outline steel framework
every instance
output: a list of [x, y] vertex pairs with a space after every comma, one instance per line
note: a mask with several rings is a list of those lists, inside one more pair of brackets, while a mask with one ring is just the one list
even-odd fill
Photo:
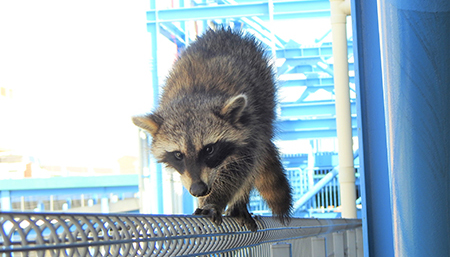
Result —
[[[147, 13], [147, 28], [152, 37], [152, 56], [151, 65], [153, 80], [153, 106], [156, 107], [159, 97], [159, 92], [162, 81], [159, 77], [161, 73], [158, 60], [163, 56], [158, 51], [161, 37], [165, 37], [174, 43], [180, 52], [188, 45], [190, 40], [194, 39], [193, 35], [198, 34], [207, 27], [206, 20], [221, 23], [230, 23], [250, 31], [270, 49], [276, 58], [284, 62], [276, 68], [279, 75], [280, 88], [290, 90], [294, 100], [283, 100], [280, 104], [277, 139], [282, 141], [286, 140], [313, 139], [336, 137], [336, 111], [335, 113], [332, 49], [331, 43], [324, 40], [329, 33], [324, 30], [324, 36], [316, 41], [315, 45], [301, 45], [292, 40], [288, 42], [277, 35], [277, 31], [273, 25], [273, 21], [330, 16], [330, 2], [326, 0], [278, 1], [219, 0], [217, 1], [193, 1], [191, 6], [185, 6], [185, 1], [173, 2], [173, 8], [163, 7], [155, 1], [150, 1], [150, 9]], [[154, 185], [162, 183], [162, 168], [152, 160], [148, 152], [149, 140], [147, 136], [142, 142], [142, 165], [151, 171], [147, 176]], [[163, 213], [162, 196], [161, 188], [154, 186], [154, 194], [158, 197], [157, 204], [150, 213]], [[357, 136], [357, 129], [355, 101], [353, 96], [351, 105], [352, 115], [352, 135]], [[308, 100], [310, 96], [320, 91], [332, 96], [325, 99]], [[192, 201], [188, 195], [182, 205], [188, 213], [192, 210]], [[351, 39], [348, 45], [349, 59], [352, 60], [353, 45]], [[195, 31], [189, 27], [189, 21], [195, 21], [196, 27]], [[354, 78], [351, 72], [350, 81], [353, 84]], [[350, 62], [349, 69], [353, 70], [353, 63]]]

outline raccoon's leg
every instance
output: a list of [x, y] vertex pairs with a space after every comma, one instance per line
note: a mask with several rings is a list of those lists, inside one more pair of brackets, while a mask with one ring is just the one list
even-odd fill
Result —
[[222, 223], [222, 215], [223, 209], [226, 207], [221, 207], [220, 202], [219, 204], [205, 203], [206, 202], [206, 198], [199, 198], [199, 206], [200, 207], [195, 210], [194, 215], [198, 215], [209, 216], [213, 222], [219, 225]]
[[249, 201], [249, 196], [247, 192], [246, 196], [245, 196], [227, 208], [226, 215], [232, 217], [236, 218], [241, 226], [245, 226], [250, 230], [254, 232], [257, 230], [257, 225], [255, 221], [249, 212], [248, 213], [247, 205]]
[[265, 200], [272, 211], [280, 220], [284, 224], [288, 223], [290, 218], [290, 213], [292, 206], [292, 195], [291, 188], [286, 177], [285, 173], [279, 158], [278, 151], [271, 142], [267, 154], [263, 160], [264, 163], [255, 180], [255, 186]]
[[203, 197], [199, 197], [199, 208], [194, 213], [194, 215], [203, 215], [211, 217], [212, 221], [219, 225], [222, 223], [222, 213], [228, 204], [232, 205], [246, 195], [247, 197], [244, 206], [246, 210], [246, 203], [248, 203], [248, 194], [252, 186], [245, 178], [248, 171], [250, 163], [243, 163], [239, 164], [235, 163], [227, 166], [222, 169], [216, 178], [209, 195]]
[[[219, 226], [222, 222], [222, 212], [233, 197], [238, 188], [230, 186], [225, 182], [230, 182], [220, 177], [219, 177], [213, 185], [212, 190], [210, 194], [204, 197], [199, 197], [199, 208], [195, 209], [194, 215], [200, 215], [209, 216], [213, 222], [214, 222]], [[241, 183], [236, 182], [235, 186], [239, 186]], [[227, 186], [223, 185], [226, 184]]]

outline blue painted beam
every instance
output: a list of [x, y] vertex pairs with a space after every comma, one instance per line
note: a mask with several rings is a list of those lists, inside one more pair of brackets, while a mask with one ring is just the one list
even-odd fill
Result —
[[[153, 93], [152, 97], [153, 99], [152, 104], [153, 110], [157, 108], [159, 101], [159, 90], [158, 63], [158, 40], [160, 32], [159, 15], [158, 11], [154, 11], [155, 22], [147, 24], [147, 29], [149, 33], [150, 31], [152, 44], [151, 51], [151, 61], [152, 85]], [[153, 188], [150, 188], [151, 194], [156, 200], [156, 207], [152, 210], [156, 214], [162, 214], [164, 205], [163, 200], [163, 189], [162, 168], [161, 164], [156, 162], [156, 160], [152, 157], [148, 151], [145, 151], [148, 155], [144, 157], [148, 160], [148, 168], [150, 172], [150, 179]], [[150, 9], [155, 10], [156, 8], [156, 4], [155, 0], [150, 2]], [[151, 141], [147, 136], [147, 145], [142, 146], [148, 148]], [[144, 151], [142, 148], [141, 151]]]
[[131, 192], [135, 193], [139, 192], [138, 185], [134, 186], [129, 186], [107, 187], [102, 187], [80, 188], [67, 188], [51, 189], [53, 188], [45, 189], [21, 190], [11, 191], [11, 197], [30, 196], [38, 196], [61, 195], [72, 195], [91, 194], [95, 194], [104, 195], [112, 193], [118, 194]]
[[[147, 19], [149, 23], [182, 21], [191, 20], [216, 19], [229, 18], [254, 17], [253, 16], [268, 19], [270, 12], [269, 10], [270, 6], [269, 2], [265, 2], [263, 3], [245, 3], [236, 5], [201, 6], [186, 8], [178, 8], [159, 10], [152, 10], [147, 12]], [[289, 19], [293, 17], [297, 18], [306, 17], [329, 17], [329, 1], [320, 0], [318, 1], [307, 1], [287, 1], [273, 2], [273, 15], [278, 19]]]
[[281, 156], [282, 162], [285, 167], [294, 168], [307, 165], [308, 155], [309, 154], [282, 154]]
[[317, 65], [317, 63], [322, 61], [322, 58], [319, 56], [310, 56], [304, 57], [300, 56], [298, 57], [294, 57], [286, 59], [286, 60], [283, 64], [283, 66], [291, 66], [293, 67], [301, 65], [306, 65], [310, 66]]
[[412, 0], [378, 0], [383, 81], [383, 90], [386, 121], [390, 191], [392, 210], [394, 251], [395, 256], [421, 257], [426, 256], [450, 256], [450, 100], [450, 0], [432, 0], [428, 1]]
[[275, 42], [275, 46], [278, 48], [283, 48], [286, 43], [282, 38], [274, 34], [272, 34], [265, 24], [260, 18], [256, 17], [251, 17], [253, 18], [241, 18], [241, 19], [244, 23], [245, 29], [252, 28], [250, 29], [254, 30], [264, 37], [267, 41], [272, 41], [272, 37], [273, 37]]
[[290, 48], [280, 49], [276, 51], [277, 58], [287, 58], [308, 57], [331, 57], [332, 55], [332, 51], [331, 46], [319, 46], [321, 47], [303, 48]]
[[285, 80], [281, 80], [280, 78], [279, 82], [280, 86], [287, 87], [296, 86], [323, 85], [323, 84], [328, 85], [334, 85], [334, 81], [333, 77], [322, 77], [312, 76], [306, 77], [302, 78]]
[[[164, 23], [166, 24], [161, 24], [160, 33], [173, 42], [180, 48], [181, 48], [185, 47], [186, 43], [185, 42], [185, 34], [180, 28], [176, 26], [172, 23]], [[146, 30], [150, 30], [151, 25]]]
[[10, 197], [29, 196], [67, 195], [76, 194], [104, 194], [115, 193], [138, 192], [138, 175], [115, 175], [113, 176], [83, 177], [64, 177], [40, 178], [14, 179], [0, 180], [0, 190], [3, 192], [9, 191]]
[[[285, 80], [281, 80], [279, 81], [280, 85], [284, 87], [299, 86], [307, 86], [324, 85], [328, 86], [334, 83], [334, 81], [333, 77], [316, 77], [310, 76], [312, 77], [296, 79]], [[349, 81], [350, 83], [354, 83], [354, 76], [350, 76]]]
[[[289, 81], [282, 81], [284, 82], [280, 82], [280, 85], [284, 87], [292, 87], [299, 86], [307, 88], [305, 90], [305, 91], [309, 89], [311, 90], [309, 91], [316, 91], [320, 89], [322, 89], [329, 92], [334, 92], [334, 85], [331, 84], [327, 85], [314, 84], [304, 85], [298, 85], [293, 84], [299, 81], [297, 81], [293, 82]], [[311, 103], [323, 103], [323, 101], [330, 101], [328, 100], [324, 100], [321, 102], [322, 101], [318, 101], [310, 102]], [[279, 99], [282, 101], [285, 99]]]
[[[336, 114], [335, 109], [335, 102], [321, 102], [317, 103], [313, 102], [311, 103], [289, 104], [280, 104], [281, 111], [280, 118], [291, 118], [309, 116], [333, 116]], [[351, 104], [351, 110], [352, 114], [356, 114], [356, 104], [354, 100]]]
[[358, 136], [359, 148], [362, 210], [364, 257], [375, 257], [394, 256], [392, 227], [393, 223], [391, 214], [390, 195], [389, 189], [390, 185], [388, 170], [384, 102], [383, 98], [378, 19], [377, 1], [367, 1], [351, 0], [351, 14], [353, 29], [355, 72], [355, 85], [356, 89], [359, 132]]
[[[287, 58], [281, 66], [277, 68], [278, 74], [295, 73], [316, 72], [324, 72], [333, 77], [334, 69], [334, 64], [329, 64], [321, 57], [317, 57], [297, 57]], [[354, 64], [349, 62], [349, 70], [354, 70]]]
[[[309, 139], [313, 139], [328, 138], [337, 137], [336, 130], [337, 129], [323, 129], [319, 130], [317, 129], [315, 130], [291, 131], [286, 131], [277, 133], [276, 138], [278, 140], [288, 140]], [[353, 128], [352, 133], [353, 137], [358, 135], [357, 128]]]
[[298, 14], [304, 13], [302, 14], [316, 15], [312, 17], [324, 17], [324, 16], [328, 17], [330, 13], [329, 12], [330, 7], [329, 5], [329, 1], [318, 0], [314, 1], [303, 0], [301, 1], [281, 1], [277, 2], [273, 1], [274, 11], [273, 9], [274, 16], [279, 16], [284, 15], [285, 17], [289, 17], [289, 15], [297, 15], [297, 19], [299, 18]]
[[[280, 49], [276, 51], [277, 58], [287, 58], [308, 57], [331, 57], [332, 55], [332, 46], [330, 45], [322, 45], [320, 46], [315, 47], [295, 48], [290, 48]], [[352, 41], [349, 41], [348, 46], [348, 52], [351, 53], [353, 52], [353, 45]]]
[[98, 176], [85, 177], [81, 176], [77, 177], [62, 177], [40, 178], [12, 179], [8, 179], [0, 180], [0, 190], [9, 190], [13, 191], [20, 190], [35, 190], [50, 189], [83, 188], [109, 187], [132, 186], [138, 185], [138, 175], [120, 175]]
[[[247, 30], [249, 28], [255, 31], [263, 38], [262, 42], [270, 42], [273, 40], [277, 48], [283, 48], [283, 47], [286, 43], [286, 42], [276, 35], [272, 34], [270, 29], [269, 29], [264, 21], [257, 17], [243, 17], [239, 19], [242, 20], [243, 24]], [[233, 5], [238, 4], [238, 2], [233, 0], [223, 0], [221, 1], [225, 4], [229, 4]], [[266, 45], [270, 46], [270, 43]]]
[[[278, 130], [283, 132], [292, 131], [311, 130], [332, 129], [336, 129], [336, 118], [320, 118], [319, 119], [315, 119], [293, 120], [282, 120], [277, 121], [276, 125]], [[352, 124], [352, 128], [357, 126], [357, 120], [354, 115], [351, 120]]]
[[194, 198], [184, 186], [183, 185], [182, 192], [182, 210], [183, 214], [193, 214], [194, 212], [194, 203], [195, 199]]

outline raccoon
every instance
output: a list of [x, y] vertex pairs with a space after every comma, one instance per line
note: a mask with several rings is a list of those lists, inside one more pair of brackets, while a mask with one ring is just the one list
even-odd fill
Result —
[[292, 203], [291, 189], [283, 169], [277, 149], [273, 143], [276, 100], [276, 87], [273, 68], [263, 46], [253, 36], [225, 28], [209, 30], [187, 47], [173, 66], [167, 78], [157, 109], [151, 114], [133, 117], [134, 124], [152, 134], [151, 152], [158, 161], [179, 172], [183, 184], [189, 192], [199, 200], [199, 207], [194, 214], [208, 216], [219, 226], [222, 221], [222, 213], [235, 218], [249, 229], [256, 232], [257, 226], [247, 208], [250, 192], [254, 187], [258, 190], [274, 214], [284, 223], [289, 221]]

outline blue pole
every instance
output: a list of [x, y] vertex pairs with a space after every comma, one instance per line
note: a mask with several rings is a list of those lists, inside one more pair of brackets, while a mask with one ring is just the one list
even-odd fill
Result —
[[183, 187], [182, 196], [182, 213], [185, 214], [192, 214], [194, 211], [194, 201], [193, 197], [188, 191], [185, 187]]
[[352, 0], [351, 4], [352, 8], [351, 13], [353, 28], [353, 44], [355, 64], [355, 81], [357, 93], [358, 132], [360, 160], [361, 190], [363, 207], [362, 212], [364, 247], [365, 256], [377, 257], [394, 256], [393, 247], [392, 225], [389, 184], [385, 122], [382, 81], [380, 51], [378, 28], [377, 5], [376, 1], [364, 1]]
[[379, 0], [379, 17], [385, 111], [387, 126], [388, 161], [389, 169], [395, 255], [412, 257], [427, 256], [450, 256], [450, 48], [450, 0]]
[[[156, 22], [148, 24], [148, 30], [151, 34], [151, 40], [152, 44], [151, 49], [151, 69], [152, 77], [153, 99], [153, 108], [157, 107], [159, 99], [159, 89], [158, 66], [157, 58], [158, 56], [157, 52], [158, 50], [157, 48], [159, 31], [158, 12], [156, 12]], [[153, 213], [158, 214], [162, 214], [164, 211], [163, 204], [164, 206], [163, 195], [163, 189], [162, 168], [161, 164], [157, 163], [153, 158], [150, 162], [150, 173], [151, 171], [150, 179], [153, 180], [155, 186], [157, 187], [153, 189], [155, 192], [157, 204], [156, 205], [156, 210], [153, 210]], [[150, 6], [151, 10], [157, 10], [156, 0], [150, 0]]]

